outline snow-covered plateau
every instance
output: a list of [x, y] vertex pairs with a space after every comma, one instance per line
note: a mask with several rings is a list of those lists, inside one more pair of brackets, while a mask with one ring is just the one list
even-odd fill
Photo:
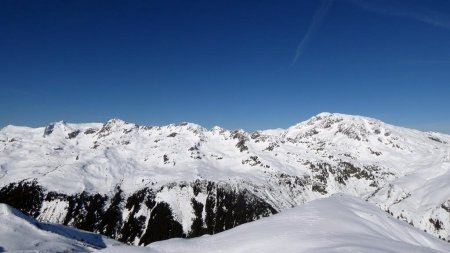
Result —
[[[252, 229], [261, 224], [268, 225], [299, 210], [308, 210], [312, 205], [303, 206], [306, 202], [340, 193], [357, 197], [379, 207], [381, 213], [390, 215], [403, 222], [388, 220], [394, 224], [403, 224], [409, 229], [414, 227], [446, 241], [450, 240], [450, 135], [420, 131], [390, 125], [371, 118], [333, 113], [322, 113], [287, 129], [266, 130], [249, 133], [242, 130], [231, 131], [218, 127], [207, 129], [193, 123], [185, 123], [162, 126], [141, 126], [114, 119], [105, 123], [75, 124], [59, 122], [40, 128], [7, 126], [0, 130], [0, 202], [9, 204], [42, 222], [58, 223], [102, 234], [131, 245], [146, 245], [153, 242], [176, 237], [194, 237], [221, 232], [252, 221], [281, 212], [281, 214], [222, 233], [191, 240], [175, 239], [151, 245], [150, 249], [163, 252], [170, 251], [168, 242], [193, 251], [195, 247], [216, 244], [227, 248], [226, 238], [246, 229]], [[432, 247], [416, 236], [408, 237], [389, 227], [384, 228], [394, 247], [395, 233], [400, 233], [405, 247], [411, 247], [411, 252], [421, 252], [421, 247]], [[325, 224], [320, 221], [309, 221], [305, 218], [294, 221], [307, 227], [312, 222], [318, 226]], [[367, 219], [367, 215], [353, 220], [356, 233], [358, 219]], [[275, 237], [280, 243], [290, 236]], [[346, 245], [345, 235], [337, 245]], [[235, 248], [235, 252], [244, 252], [245, 248]], [[358, 201], [348, 197], [344, 197], [351, 203]], [[310, 252], [326, 252], [321, 249], [314, 251], [312, 247]], [[326, 209], [322, 215], [332, 215]], [[309, 238], [306, 233], [298, 238]], [[323, 234], [324, 241], [330, 234]], [[336, 228], [331, 227], [331, 236]], [[286, 210], [299, 205], [296, 209]]]

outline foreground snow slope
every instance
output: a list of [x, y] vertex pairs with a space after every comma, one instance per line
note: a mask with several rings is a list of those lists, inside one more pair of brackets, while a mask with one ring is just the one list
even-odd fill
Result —
[[83, 231], [55, 224], [47, 224], [41, 223], [13, 208], [5, 204], [0, 204], [0, 252], [26, 251], [51, 252], [91, 252], [96, 249], [103, 248], [107, 246], [119, 245], [120, 243], [97, 234]]
[[153, 241], [175, 237], [211, 234], [335, 193], [343, 192], [366, 199], [401, 219], [446, 240], [450, 240], [450, 143], [450, 135], [424, 132], [390, 125], [372, 118], [332, 113], [322, 113], [287, 129], [267, 130], [248, 133], [242, 130], [231, 131], [217, 127], [208, 130], [196, 124], [186, 123], [163, 126], [140, 126], [115, 119], [110, 120], [104, 124], [73, 124], [59, 122], [40, 128], [8, 126], [0, 130], [0, 201], [8, 203], [42, 221], [55, 222], [101, 233], [131, 244], [145, 245]]
[[271, 253], [275, 252], [284, 253], [290, 252], [339, 253], [347, 252], [382, 253], [450, 252], [450, 248], [448, 244], [403, 222], [396, 220], [388, 214], [360, 199], [338, 194], [325, 199], [316, 200], [306, 204], [254, 222], [248, 223], [218, 234], [191, 239], [172, 239], [153, 243], [145, 248], [140, 248], [128, 246], [117, 247], [111, 246], [101, 252], [137, 252], [160, 253], [203, 253], [222, 252], [231, 253], [246, 252]]
[[376, 207], [358, 198], [340, 194], [336, 194], [328, 198], [312, 201], [304, 205], [284, 211], [278, 214], [239, 226], [224, 232], [192, 239], [173, 239], [152, 243], [146, 247], [128, 246], [102, 236], [60, 225], [41, 223], [4, 204], [0, 204], [0, 249], [4, 251], [16, 251], [37, 250], [41, 252], [90, 252], [97, 251], [106, 253], [110, 252], [183, 253], [202, 253], [223, 252], [229, 253], [248, 252], [271, 253], [275, 252], [284, 253], [293, 252], [317, 253], [350, 252], [381, 253], [450, 252], [448, 244], [428, 234], [394, 218]]

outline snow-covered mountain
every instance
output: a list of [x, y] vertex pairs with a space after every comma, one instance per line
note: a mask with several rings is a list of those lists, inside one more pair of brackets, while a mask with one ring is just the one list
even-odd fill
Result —
[[341, 192], [365, 199], [396, 217], [445, 240], [450, 239], [450, 135], [428, 133], [390, 125], [371, 118], [339, 114], [322, 113], [287, 129], [266, 130], [249, 133], [242, 130], [231, 131], [218, 127], [207, 129], [192, 123], [162, 126], [140, 126], [113, 119], [103, 124], [73, 124], [59, 122], [40, 128], [8, 126], [0, 130], [0, 202], [5, 202], [31, 215], [41, 221], [59, 223], [101, 233], [131, 244], [145, 245], [151, 242], [174, 237], [193, 237], [205, 234], [213, 234], [281, 211], [318, 198], [323, 198]]
[[317, 253], [348, 252], [382, 253], [389, 252], [395, 253], [412, 252], [450, 252], [448, 244], [422, 231], [392, 217], [378, 208], [358, 198], [340, 194], [336, 194], [328, 198], [316, 200], [260, 220], [248, 223], [214, 235], [210, 235], [189, 239], [173, 239], [151, 243], [146, 247], [128, 246], [99, 235], [59, 225], [41, 223], [4, 204], [0, 204], [0, 241], [1, 249], [7, 251], [23, 251], [32, 250], [56, 252], [86, 252], [97, 251], [106, 253], [112, 252], [174, 253], [183, 252], [187, 253], [218, 252], [259, 252], [263, 253], [282, 252], [313, 252]]

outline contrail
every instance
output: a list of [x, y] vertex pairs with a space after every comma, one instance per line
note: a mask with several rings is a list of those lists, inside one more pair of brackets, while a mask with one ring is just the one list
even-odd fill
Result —
[[347, 0], [347, 1], [356, 5], [365, 10], [382, 14], [387, 15], [403, 17], [413, 19], [431, 25], [448, 29], [450, 29], [450, 17], [445, 13], [437, 11], [425, 10], [417, 9], [409, 9], [389, 8], [389, 5], [384, 5], [379, 3], [375, 1], [357, 0]]
[[328, 11], [331, 7], [334, 0], [324, 0], [322, 4], [319, 9], [318, 9], [314, 15], [312, 22], [308, 28], [307, 32], [305, 34], [300, 42], [297, 47], [295, 56], [293, 60], [292, 65], [293, 65], [297, 62], [298, 58], [302, 55], [310, 39], [316, 32], [320, 26], [321, 23]]

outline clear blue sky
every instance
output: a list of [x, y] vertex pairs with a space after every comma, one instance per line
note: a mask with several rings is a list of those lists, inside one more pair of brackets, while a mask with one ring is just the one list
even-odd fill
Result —
[[53, 121], [64, 120], [68, 122], [103, 122], [112, 117], [118, 117], [134, 123], [156, 125], [186, 121], [198, 123], [206, 127], [218, 125], [228, 128], [243, 128], [249, 130], [286, 127], [323, 111], [363, 115], [378, 118], [389, 123], [427, 130], [450, 132], [450, 1], [382, 0], [216, 1], [205, 0], [181, 1], [164, 0], [158, 1], [48, 1], [5, 0], [0, 2], [0, 127], [10, 124], [36, 126], [43, 126]]

